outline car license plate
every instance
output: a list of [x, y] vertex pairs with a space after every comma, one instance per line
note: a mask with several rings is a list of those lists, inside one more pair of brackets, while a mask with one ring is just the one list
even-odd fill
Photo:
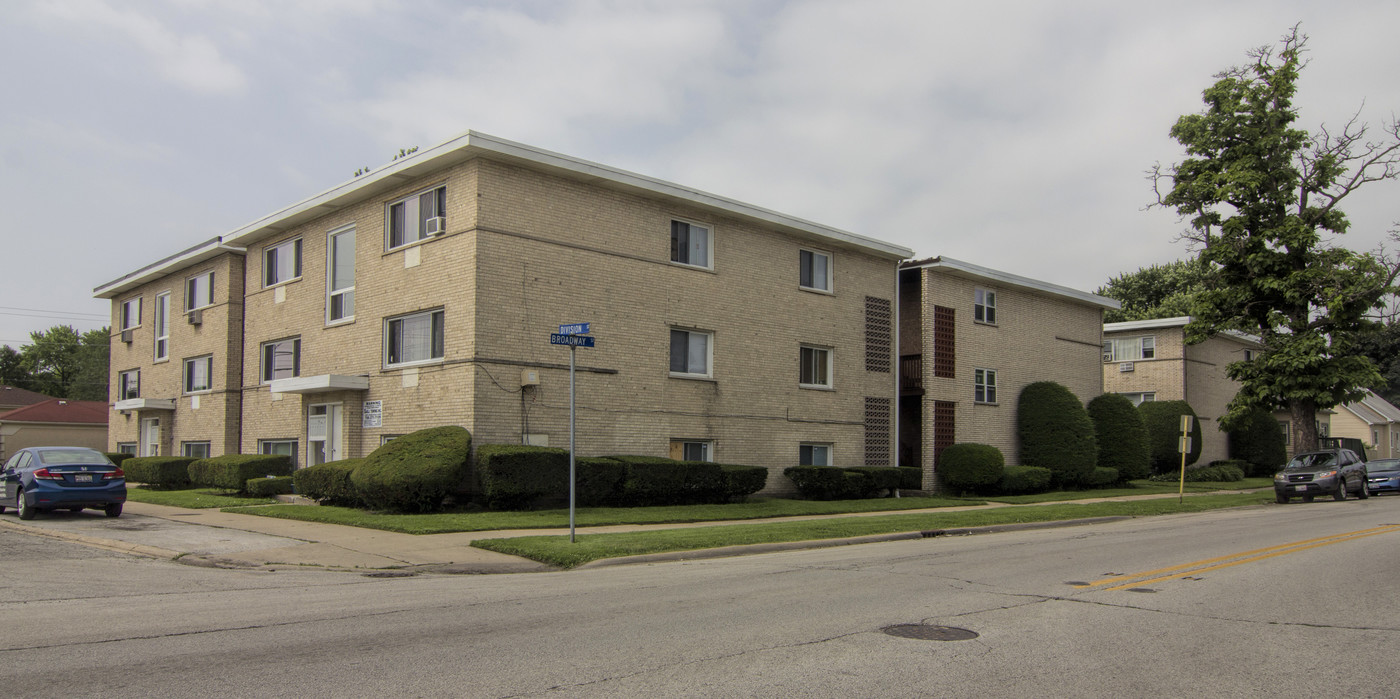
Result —
[[1298, 484], [1294, 486], [1298, 490], [1306, 490], [1309, 488], [1309, 484]]
[[93, 476], [89, 474], [78, 474], [74, 476], [75, 483], [76, 482], [88, 483], [93, 482]]

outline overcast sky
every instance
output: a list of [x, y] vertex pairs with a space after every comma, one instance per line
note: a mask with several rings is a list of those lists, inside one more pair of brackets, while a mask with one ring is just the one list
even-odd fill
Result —
[[[1143, 171], [1181, 158], [1167, 132], [1179, 115], [1198, 111], [1212, 76], [1301, 22], [1312, 51], [1297, 101], [1305, 128], [1339, 124], [1356, 112], [1376, 126], [1400, 113], [1400, 1], [971, 2], [855, 0], [434, 2], [429, 0], [1, 0], [0, 73], [6, 93], [0, 112], [0, 344], [23, 345], [31, 332], [64, 322], [86, 331], [107, 324], [108, 302], [91, 299], [92, 288], [351, 178], [356, 168], [383, 165], [402, 147], [434, 145], [470, 129], [653, 176], [912, 248], [921, 257], [942, 255], [1091, 292], [1115, 274], [1189, 255], [1174, 239], [1182, 226], [1170, 211], [1144, 209], [1154, 196]], [[1353, 230], [1341, 242], [1357, 250], [1373, 249], [1400, 218], [1400, 186], [1384, 182], [1348, 201]]]

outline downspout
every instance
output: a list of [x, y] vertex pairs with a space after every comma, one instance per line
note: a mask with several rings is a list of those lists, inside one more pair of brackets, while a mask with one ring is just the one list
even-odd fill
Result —
[[[895, 467], [900, 467], [901, 439], [900, 429], [901, 421], [900, 374], [901, 370], [900, 357], [901, 339], [900, 308], [901, 304], [900, 293], [900, 262], [896, 261], [895, 265], [893, 303], [893, 341], [891, 350], [892, 354], [893, 395], [891, 416], [894, 422], [894, 428], [893, 463]], [[900, 498], [900, 490], [897, 484], [894, 490], [894, 497]]]

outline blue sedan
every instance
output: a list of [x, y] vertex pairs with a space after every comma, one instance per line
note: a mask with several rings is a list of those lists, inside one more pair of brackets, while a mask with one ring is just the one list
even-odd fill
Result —
[[1400, 492], [1400, 459], [1378, 459], [1368, 462], [1368, 489], [1371, 494], [1375, 495], [1385, 492]]
[[124, 472], [99, 451], [79, 447], [32, 447], [16, 451], [0, 470], [0, 513], [8, 506], [14, 507], [20, 519], [33, 519], [39, 511], [58, 509], [77, 511], [87, 508], [101, 508], [108, 517], [120, 517], [127, 496]]

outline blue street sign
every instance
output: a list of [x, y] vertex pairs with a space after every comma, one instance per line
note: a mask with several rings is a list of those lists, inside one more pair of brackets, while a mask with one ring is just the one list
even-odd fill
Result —
[[590, 323], [565, 324], [558, 325], [558, 334], [563, 335], [585, 335], [590, 333]]
[[595, 347], [595, 337], [579, 335], [550, 334], [550, 343], [554, 345], [562, 345], [576, 347], [585, 347], [590, 348]]

